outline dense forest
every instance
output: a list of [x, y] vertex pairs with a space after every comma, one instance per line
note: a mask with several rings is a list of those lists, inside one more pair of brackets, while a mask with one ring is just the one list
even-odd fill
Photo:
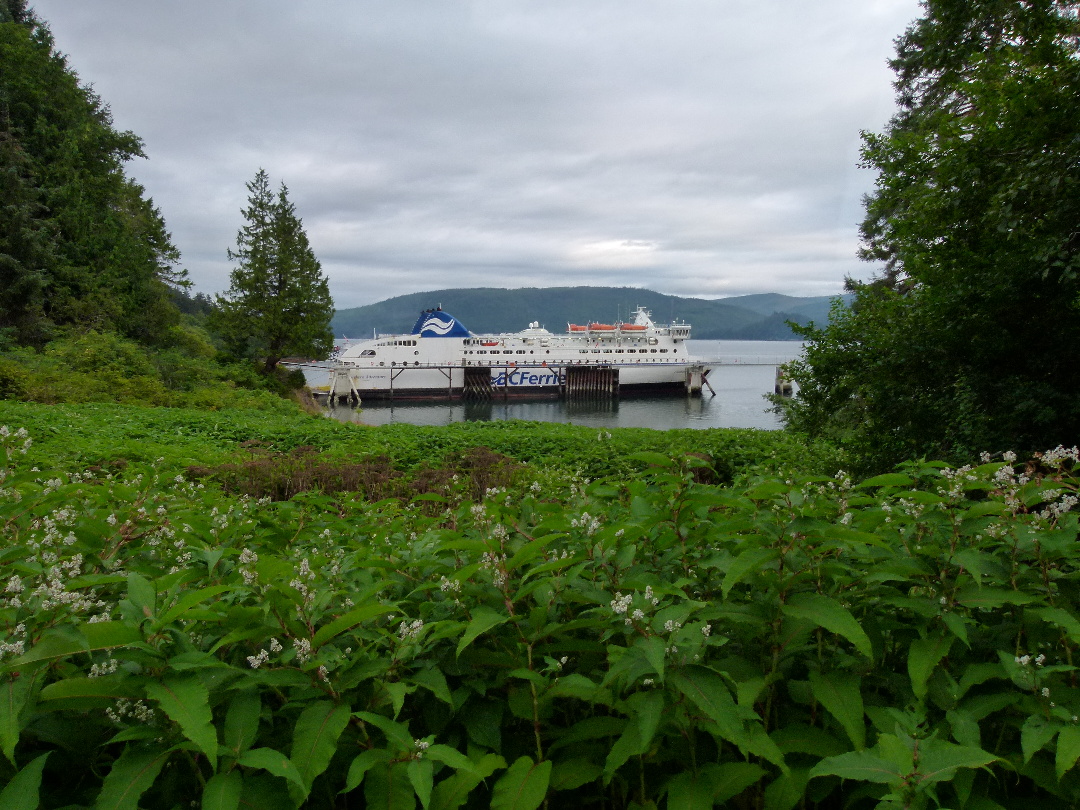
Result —
[[[878, 173], [862, 225], [863, 255], [881, 269], [824, 319], [795, 327], [808, 349], [789, 371], [801, 388], [794, 399], [777, 399], [785, 431], [610, 429], [511, 422], [369, 428], [302, 412], [290, 398], [299, 381], [273, 369], [282, 353], [328, 346], [332, 301], [287, 189], [258, 169], [238, 233], [230, 289], [220, 296], [191, 295], [162, 216], [124, 167], [143, 153], [137, 135], [115, 131], [106, 104], [82, 84], [25, 0], [0, 0], [0, 807], [21, 810], [389, 808], [529, 810], [565, 806], [634, 810], [832, 810], [1019, 810], [1080, 805], [1080, 449], [1080, 369], [1071, 356], [1080, 328], [1080, 5], [1069, 0], [923, 0], [920, 16], [896, 42], [897, 112], [883, 133], [864, 133], [863, 164]], [[651, 305], [658, 317], [698, 317], [631, 289], [615, 305]]]

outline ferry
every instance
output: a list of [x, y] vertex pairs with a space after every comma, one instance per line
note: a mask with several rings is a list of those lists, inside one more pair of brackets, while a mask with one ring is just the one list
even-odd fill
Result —
[[432, 399], [480, 397], [524, 397], [569, 396], [591, 394], [611, 396], [633, 393], [701, 393], [710, 369], [707, 364], [690, 356], [687, 345], [691, 329], [688, 323], [655, 324], [647, 309], [638, 306], [630, 322], [569, 324], [565, 333], [553, 333], [535, 321], [518, 333], [474, 334], [459, 321], [440, 307], [422, 312], [409, 334], [383, 335], [350, 344], [333, 358], [327, 395], [332, 399]]

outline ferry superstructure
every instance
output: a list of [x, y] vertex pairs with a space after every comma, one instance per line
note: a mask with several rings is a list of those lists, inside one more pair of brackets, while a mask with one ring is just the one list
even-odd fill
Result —
[[380, 336], [352, 344], [336, 356], [331, 373], [329, 396], [353, 396], [363, 399], [381, 398], [426, 399], [466, 397], [552, 396], [588, 392], [612, 394], [625, 393], [699, 393], [710, 368], [689, 355], [687, 347], [691, 326], [685, 323], [655, 324], [647, 310], [639, 306], [628, 323], [568, 324], [566, 333], [553, 333], [535, 321], [519, 333], [473, 334], [458, 320], [440, 308], [423, 311], [409, 334]]

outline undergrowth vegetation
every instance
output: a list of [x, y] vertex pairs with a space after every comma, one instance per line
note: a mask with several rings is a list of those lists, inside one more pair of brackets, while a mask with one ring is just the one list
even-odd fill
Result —
[[[580, 433], [565, 426], [464, 425], [438, 431], [369, 429], [320, 421], [126, 409], [52, 410], [2, 403], [0, 517], [6, 542], [0, 554], [0, 805], [6, 807], [405, 808], [670, 807], [1020, 808], [1039, 800], [1065, 807], [1080, 799], [1080, 702], [1073, 658], [1079, 638], [1075, 450], [1050, 452], [1024, 466], [1009, 456], [958, 469], [920, 462], [862, 482], [784, 461], [780, 434], [683, 437], [671, 433], [664, 453], [647, 447], [647, 432]], [[108, 455], [109, 442], [137, 430], [174, 445], [159, 460]], [[318, 475], [364, 463], [377, 485], [328, 486]], [[284, 470], [314, 486], [284, 485], [270, 473]]]

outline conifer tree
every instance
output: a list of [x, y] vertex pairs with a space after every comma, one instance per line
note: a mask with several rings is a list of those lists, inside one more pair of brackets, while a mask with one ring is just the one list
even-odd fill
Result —
[[261, 168], [247, 187], [249, 192], [248, 205], [242, 211], [246, 223], [238, 231], [235, 250], [228, 250], [229, 259], [237, 263], [231, 274], [231, 286], [227, 292], [218, 296], [212, 322], [231, 352], [238, 356], [261, 359], [268, 374], [285, 356], [325, 357], [332, 348], [331, 319], [334, 311], [326, 280], [284, 184], [275, 195], [271, 190], [268, 174]]

